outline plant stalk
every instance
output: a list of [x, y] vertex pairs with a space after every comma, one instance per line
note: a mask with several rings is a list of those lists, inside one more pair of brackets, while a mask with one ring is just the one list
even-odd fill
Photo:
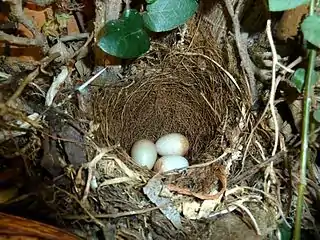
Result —
[[[309, 59], [306, 77], [304, 92], [304, 103], [303, 116], [302, 137], [301, 135], [302, 140], [300, 158], [300, 181], [298, 189], [298, 199], [297, 203], [295, 221], [294, 233], [293, 240], [301, 240], [301, 222], [303, 210], [304, 200], [304, 196], [306, 185], [306, 178], [308, 155], [309, 136], [310, 116], [311, 105], [312, 87], [312, 81], [311, 81], [315, 65], [316, 51], [314, 48], [309, 51]], [[313, 15], [314, 12], [315, 0], [311, 0], [310, 5], [310, 11], [309, 16]]]

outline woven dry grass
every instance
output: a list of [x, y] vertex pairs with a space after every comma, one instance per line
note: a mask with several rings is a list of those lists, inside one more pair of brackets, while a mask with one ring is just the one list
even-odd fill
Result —
[[[223, 54], [215, 45], [208, 41], [204, 41], [200, 29], [193, 38], [188, 40], [194, 45], [185, 49], [171, 48], [158, 43], [154, 43], [153, 50], [146, 56], [140, 59], [135, 65], [136, 71], [119, 86], [110, 86], [95, 95], [93, 107], [93, 121], [101, 124], [97, 132], [100, 143], [109, 144], [119, 143], [125, 149], [129, 151], [133, 143], [140, 139], [146, 138], [154, 141], [164, 134], [172, 132], [179, 132], [183, 134], [189, 139], [191, 146], [188, 157], [192, 162], [201, 162], [199, 157], [208, 151], [208, 148], [213, 149], [220, 146], [220, 141], [214, 147], [214, 141], [219, 139], [216, 137], [222, 134], [222, 125], [226, 123], [229, 128], [236, 123], [239, 115], [239, 101], [243, 98], [246, 102], [245, 94], [241, 93], [223, 70], [216, 65], [214, 61], [223, 66], [227, 65], [224, 61]], [[243, 86], [241, 79], [237, 79], [238, 85]]]

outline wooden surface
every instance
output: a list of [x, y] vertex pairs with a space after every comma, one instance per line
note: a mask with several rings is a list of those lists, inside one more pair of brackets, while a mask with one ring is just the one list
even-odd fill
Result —
[[0, 239], [21, 240], [63, 240], [79, 240], [81, 239], [63, 230], [56, 228], [55, 227], [38, 222], [18, 217], [9, 215], [0, 212]]

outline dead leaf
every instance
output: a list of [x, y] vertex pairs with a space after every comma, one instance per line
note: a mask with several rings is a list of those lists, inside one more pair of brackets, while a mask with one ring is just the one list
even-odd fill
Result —
[[86, 154], [85, 152], [83, 135], [78, 131], [76, 129], [69, 125], [64, 125], [62, 128], [61, 133], [58, 134], [64, 139], [72, 140], [70, 141], [66, 141], [63, 143], [64, 147], [68, 160], [74, 167], [78, 167], [82, 165], [83, 163], [87, 162]]
[[49, 53], [47, 54], [52, 55], [54, 53], [59, 52], [61, 54], [60, 57], [57, 58], [53, 61], [58, 62], [65, 63], [69, 58], [71, 55], [68, 49], [64, 43], [58, 40], [58, 42], [49, 49]]

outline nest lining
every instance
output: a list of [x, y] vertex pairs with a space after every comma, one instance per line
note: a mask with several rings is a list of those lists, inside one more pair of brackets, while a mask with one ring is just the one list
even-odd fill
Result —
[[[163, 56], [157, 64], [153, 62], [153, 51], [137, 64], [137, 69], [143, 69], [136, 73], [128, 79], [125, 87], [109, 87], [96, 95], [93, 106], [94, 115], [94, 121], [100, 123], [100, 141], [104, 143], [119, 143], [129, 153], [134, 142], [141, 139], [148, 139], [155, 141], [164, 134], [175, 132], [183, 134], [189, 139], [191, 147], [187, 157], [192, 161], [199, 162], [198, 158], [207, 152], [209, 145], [211, 150], [217, 137], [221, 132], [222, 123], [228, 121], [228, 127], [235, 123], [234, 115], [238, 115], [237, 100], [237, 90], [224, 72], [203, 56], [186, 56], [173, 53], [162, 48], [156, 50], [161, 51]], [[213, 53], [217, 50], [206, 51], [202, 48], [201, 52], [214, 59]], [[147, 66], [144, 61], [149, 62]], [[220, 147], [218, 142], [216, 147]]]

